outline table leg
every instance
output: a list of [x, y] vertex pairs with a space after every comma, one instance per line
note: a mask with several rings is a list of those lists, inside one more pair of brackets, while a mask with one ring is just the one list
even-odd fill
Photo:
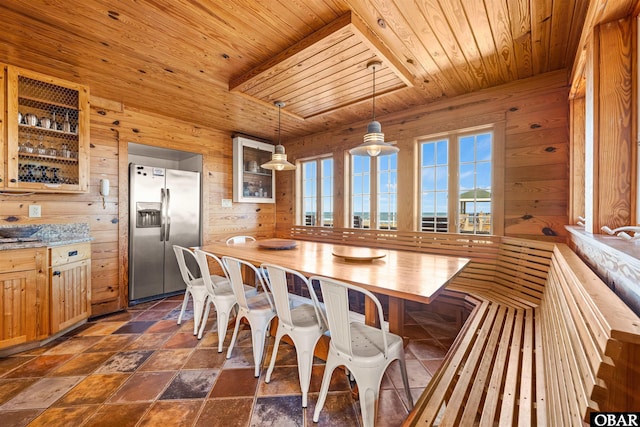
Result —
[[[390, 332], [404, 337], [404, 321], [405, 299], [389, 296], [389, 311], [388, 315], [389, 327]], [[365, 299], [365, 320], [366, 324], [379, 327], [378, 317], [376, 314], [376, 307], [372, 300], [367, 297]]]

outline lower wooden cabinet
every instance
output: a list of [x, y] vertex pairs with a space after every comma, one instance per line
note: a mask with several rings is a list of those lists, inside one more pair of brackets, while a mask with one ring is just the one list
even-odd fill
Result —
[[47, 337], [49, 333], [49, 290], [46, 272], [46, 248], [33, 248], [2, 251], [0, 258], [0, 349], [19, 345]]
[[50, 264], [51, 304], [50, 308], [51, 322], [51, 333], [53, 334], [63, 330], [89, 317], [91, 312], [91, 261], [90, 257], [91, 251], [89, 242], [73, 245], [69, 245], [50, 248]]

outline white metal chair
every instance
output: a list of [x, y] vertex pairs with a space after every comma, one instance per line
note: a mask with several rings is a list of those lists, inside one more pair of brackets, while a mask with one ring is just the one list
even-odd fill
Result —
[[314, 276], [308, 280], [319, 280], [328, 320], [331, 337], [326, 365], [319, 396], [312, 420], [317, 423], [325, 401], [334, 368], [342, 365], [346, 367], [357, 383], [363, 423], [364, 427], [373, 427], [375, 420], [380, 386], [384, 372], [392, 361], [399, 360], [403, 381], [409, 404], [413, 406], [407, 376], [402, 337], [388, 332], [384, 328], [380, 329], [357, 322], [350, 321], [348, 299], [348, 290], [359, 292], [370, 298], [376, 306], [380, 324], [385, 324], [381, 304], [375, 295], [364, 289], [326, 277]]
[[[202, 337], [209, 314], [211, 305], [215, 306], [217, 317], [217, 327], [219, 340], [218, 347], [218, 352], [222, 352], [223, 342], [225, 337], [230, 314], [237, 302], [230, 283], [226, 270], [222, 261], [215, 255], [197, 248], [195, 252], [198, 263], [207, 291], [204, 313], [198, 336], [198, 340]], [[217, 264], [224, 275], [211, 275], [209, 268], [209, 259]], [[246, 292], [256, 294], [255, 289], [251, 287], [246, 287]]]
[[[265, 383], [269, 383], [274, 368], [280, 341], [287, 334], [293, 342], [296, 352], [300, 385], [302, 392], [302, 406], [307, 408], [307, 396], [310, 383], [315, 347], [319, 339], [327, 330], [327, 321], [314, 290], [307, 279], [297, 271], [270, 264], [264, 264], [260, 267], [267, 270], [268, 274], [270, 287], [274, 298], [278, 320], [278, 324], [273, 351], [265, 379]], [[298, 278], [307, 286], [311, 299], [289, 295], [287, 281], [288, 274]]]
[[[235, 344], [240, 324], [242, 318], [246, 318], [250, 326], [252, 334], [252, 341], [255, 369], [255, 377], [259, 377], [260, 367], [263, 358], [265, 342], [271, 321], [276, 314], [273, 302], [264, 281], [257, 268], [251, 264], [245, 261], [236, 258], [225, 256], [222, 260], [227, 270], [233, 291], [235, 295], [238, 305], [238, 313], [235, 324], [233, 335], [226, 355], [227, 359], [231, 357], [232, 351]], [[247, 294], [242, 272], [243, 268], [249, 269], [253, 271], [263, 291], [253, 295]]]
[[230, 237], [226, 240], [226, 244], [229, 245], [243, 243], [256, 240], [254, 237], [245, 235], [241, 235], [237, 236], [234, 236]]
[[173, 249], [176, 257], [183, 280], [186, 286], [182, 307], [176, 324], [181, 324], [182, 318], [185, 312], [188, 303], [189, 295], [193, 298], [194, 324], [194, 335], [197, 335], [199, 323], [202, 317], [204, 307], [207, 296], [207, 290], [204, 284], [203, 278], [191, 271], [187, 264], [187, 259], [191, 260], [197, 265], [197, 260], [195, 254], [190, 250], [178, 245], [173, 245]]

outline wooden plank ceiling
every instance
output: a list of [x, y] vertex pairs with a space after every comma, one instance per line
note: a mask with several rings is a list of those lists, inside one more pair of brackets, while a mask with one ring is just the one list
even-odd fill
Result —
[[89, 85], [94, 96], [122, 102], [129, 108], [142, 109], [231, 132], [239, 132], [273, 140], [277, 132], [277, 110], [272, 101], [287, 101], [282, 118], [283, 139], [324, 131], [339, 126], [364, 123], [371, 118], [371, 74], [365, 66], [373, 58], [383, 61], [383, 67], [376, 75], [376, 112], [378, 116], [551, 71], [572, 68], [587, 11], [588, 0], [310, 0], [268, 0], [259, 2], [252, 0], [103, 0], [33, 1], [3, 0], [0, 5], [0, 61]]

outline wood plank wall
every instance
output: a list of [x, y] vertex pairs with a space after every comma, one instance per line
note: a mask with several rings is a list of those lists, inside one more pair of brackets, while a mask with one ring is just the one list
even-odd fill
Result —
[[[246, 234], [262, 237], [272, 236], [275, 228], [275, 206], [234, 203], [232, 208], [221, 208], [221, 198], [232, 198], [232, 138], [230, 134], [138, 110], [129, 109], [117, 102], [91, 97], [91, 145], [90, 190], [85, 194], [40, 194], [21, 196], [0, 195], [0, 222], [13, 215], [19, 219], [15, 224], [41, 223], [64, 223], [85, 222], [90, 224], [92, 243], [92, 316], [123, 309], [127, 304], [128, 225], [127, 142], [134, 142], [203, 154], [203, 244], [221, 240], [236, 234]], [[112, 186], [104, 208], [99, 193], [99, 184], [101, 178], [108, 178]], [[42, 206], [42, 218], [28, 218], [28, 206], [35, 203]]]
[[[567, 71], [559, 71], [431, 104], [402, 113], [386, 115], [378, 110], [377, 119], [381, 122], [386, 141], [396, 141], [400, 149], [399, 198], [399, 230], [415, 230], [418, 223], [417, 174], [408, 172], [417, 166], [417, 139], [449, 131], [496, 123], [496, 133], [503, 129], [503, 135], [496, 135], [497, 151], [504, 153], [504, 179], [495, 186], [504, 188], [504, 235], [554, 241], [565, 241], [567, 233], [563, 226], [568, 223], [569, 171], [569, 112]], [[360, 144], [368, 121], [291, 141], [283, 140], [290, 160], [333, 153], [335, 161], [334, 184], [336, 226], [344, 226], [344, 211], [349, 203], [341, 199], [344, 194], [344, 157], [348, 149]], [[286, 235], [291, 225], [295, 224], [295, 172], [279, 172], [277, 176], [277, 235]]]

